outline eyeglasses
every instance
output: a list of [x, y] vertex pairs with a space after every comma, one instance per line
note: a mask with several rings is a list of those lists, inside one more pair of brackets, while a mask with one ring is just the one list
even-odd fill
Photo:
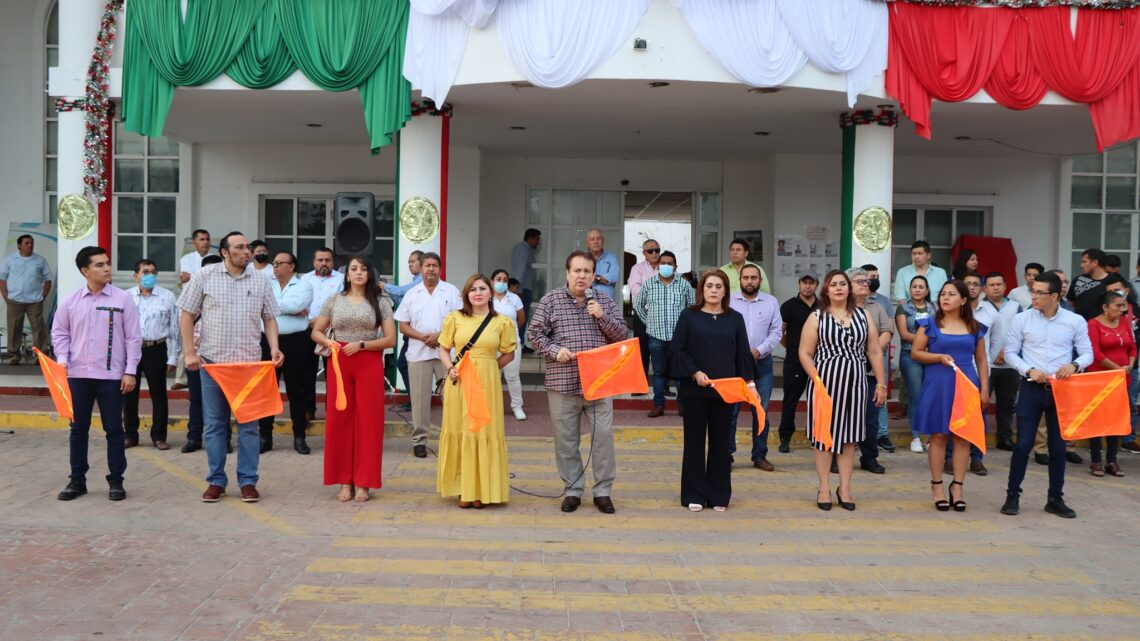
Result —
[[969, 288], [979, 288], [983, 285], [979, 282], [965, 282], [965, 285]]
[[661, 250], [658, 248], [650, 248], [642, 250], [646, 253], [651, 254], [659, 254]]
[[1029, 295], [1033, 298], [1045, 297], [1051, 294], [1051, 292], [1043, 292], [1036, 290], [1031, 290]]
[[274, 266], [290, 265], [294, 264], [290, 261], [276, 261], [271, 264]]
[[869, 281], [868, 279], [856, 279], [852, 282], [857, 285], [868, 285]]

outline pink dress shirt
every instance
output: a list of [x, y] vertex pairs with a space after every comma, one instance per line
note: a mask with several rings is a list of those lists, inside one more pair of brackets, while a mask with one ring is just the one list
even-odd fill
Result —
[[642, 287], [646, 281], [656, 276], [656, 268], [651, 265], [648, 261], [642, 260], [634, 265], [627, 281], [630, 290], [631, 302], [635, 302]]
[[136, 374], [141, 357], [141, 331], [137, 309], [128, 293], [108, 283], [98, 294], [93, 294], [86, 285], [63, 300], [56, 311], [52, 328], [52, 342], [58, 362], [68, 368], [68, 378], [119, 380], [125, 373]]

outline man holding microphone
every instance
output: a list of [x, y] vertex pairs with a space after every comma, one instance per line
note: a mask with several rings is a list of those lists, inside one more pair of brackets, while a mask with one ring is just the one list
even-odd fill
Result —
[[576, 358], [577, 353], [620, 341], [627, 337], [627, 329], [618, 306], [609, 295], [592, 290], [595, 279], [595, 259], [589, 252], [575, 251], [568, 256], [566, 263], [566, 287], [554, 289], [543, 296], [526, 330], [531, 346], [546, 359], [545, 383], [554, 433], [557, 467], [565, 486], [565, 497], [561, 506], [562, 512], [573, 512], [579, 507], [584, 490], [584, 467], [580, 451], [580, 420], [583, 415], [591, 422], [594, 481], [592, 489], [594, 504], [602, 513], [613, 514], [615, 509], [610, 495], [616, 475], [616, 465], [612, 427], [613, 411], [612, 400], [608, 398], [589, 401], [584, 398]]

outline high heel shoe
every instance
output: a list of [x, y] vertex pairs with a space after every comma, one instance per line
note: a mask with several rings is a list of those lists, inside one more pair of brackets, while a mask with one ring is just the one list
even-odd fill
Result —
[[[965, 512], [967, 508], [967, 503], [960, 498], [952, 503], [954, 511], [959, 512]], [[952, 489], [954, 485], [961, 486], [964, 491], [964, 486], [962, 482], [953, 479], [950, 484], [950, 495], [952, 499]]]
[[828, 502], [822, 502], [818, 501], [818, 491], [817, 494], [817, 507], [821, 510], [826, 511], [830, 511], [832, 508], [832, 504], [830, 500], [830, 493], [827, 494], [828, 498]]
[[836, 498], [840, 506], [844, 509], [848, 511], [854, 511], [856, 508], [856, 504], [853, 502], [845, 502], [840, 496], [839, 491], [837, 488]]
[[[938, 511], [942, 512], [946, 512], [950, 510], [951, 506], [950, 502], [944, 498], [940, 500], [934, 500], [934, 506]], [[944, 484], [942, 480], [935, 481], [933, 480], [930, 482], [932, 486]]]

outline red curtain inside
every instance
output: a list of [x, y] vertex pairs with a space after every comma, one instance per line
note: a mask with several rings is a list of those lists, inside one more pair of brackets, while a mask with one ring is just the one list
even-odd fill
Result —
[[1002, 273], [1006, 284], [1006, 294], [1018, 285], [1017, 256], [1010, 238], [1004, 238], [964, 234], [960, 236], [951, 249], [952, 260], [956, 261], [960, 252], [964, 249], [970, 249], [976, 252], [979, 262], [977, 272], [984, 278], [988, 273], [996, 271]]
[[890, 12], [890, 36], [886, 88], [899, 101], [904, 114], [915, 123], [916, 133], [928, 139], [931, 135], [930, 108], [932, 98], [950, 102], [966, 100], [983, 88], [997, 103], [1012, 109], [1028, 109], [1038, 104], [1049, 89], [1073, 101], [1088, 104], [1100, 150], [1140, 135], [1140, 9], [1105, 10], [1078, 8], [1076, 33], [1070, 27], [1070, 7], [1022, 8], [939, 7], [894, 2]]

